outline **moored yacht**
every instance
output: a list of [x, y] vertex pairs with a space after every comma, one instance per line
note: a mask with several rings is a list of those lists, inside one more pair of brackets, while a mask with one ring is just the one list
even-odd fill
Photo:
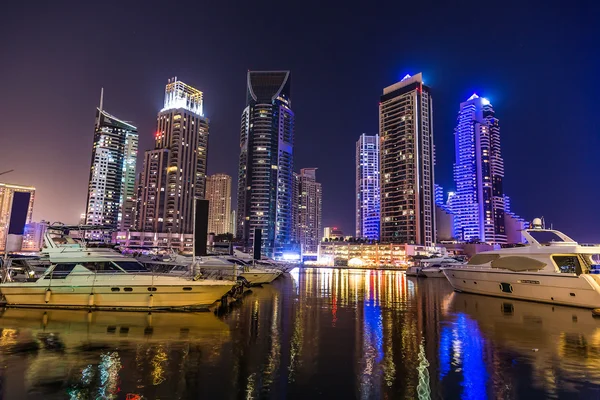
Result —
[[454, 264], [461, 264], [462, 262], [455, 258], [445, 256], [443, 257], [437, 257], [417, 260], [414, 265], [407, 268], [406, 273], [407, 276], [415, 276], [433, 278], [445, 278], [443, 270], [446, 266]]
[[511, 298], [590, 308], [600, 307], [600, 246], [583, 246], [561, 232], [542, 228], [541, 219], [534, 219], [532, 229], [524, 229], [523, 234], [527, 242], [524, 246], [484, 252], [474, 255], [467, 264], [447, 266], [443, 271], [455, 290], [465, 292]]
[[176, 276], [150, 273], [141, 263], [120, 254], [109, 248], [94, 248], [86, 246], [85, 241], [75, 241], [69, 234], [69, 229], [79, 229], [78, 227], [58, 226], [52, 225], [45, 236], [45, 247], [42, 252], [49, 258], [51, 265], [39, 279], [30, 279], [25, 282], [5, 282], [0, 285], [0, 292], [5, 298], [8, 305], [14, 306], [106, 309], [138, 309], [207, 308], [230, 293], [237, 284], [230, 280], [215, 280], [203, 279], [189, 280]]

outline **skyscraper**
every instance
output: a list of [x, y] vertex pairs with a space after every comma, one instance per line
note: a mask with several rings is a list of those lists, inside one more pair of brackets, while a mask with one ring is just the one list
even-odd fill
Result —
[[294, 221], [294, 226], [296, 231], [294, 236], [299, 243], [303, 253], [316, 253], [318, 250], [318, 245], [322, 238], [322, 189], [321, 184], [316, 181], [316, 172], [317, 168], [305, 168], [300, 170], [300, 174], [294, 174], [294, 178], [295, 185], [294, 192], [296, 196], [294, 203], [295, 212]]
[[121, 120], [103, 110], [103, 95], [101, 95], [100, 107], [96, 111], [96, 123], [93, 144], [86, 210], [86, 224], [101, 225], [114, 229], [127, 229], [131, 228], [132, 218], [133, 199], [135, 188], [135, 173], [138, 142], [138, 135], [137, 128], [129, 123]]
[[500, 150], [500, 133], [499, 122], [495, 115], [494, 109], [488, 100], [474, 94], [466, 101], [461, 103], [455, 133], [455, 154], [454, 177], [456, 188], [456, 193], [453, 199], [452, 211], [455, 215], [455, 235], [459, 240], [468, 241], [477, 239], [489, 243], [506, 243], [507, 239], [505, 227], [505, 203], [502, 185], [504, 174], [504, 166]]
[[232, 233], [230, 221], [231, 215], [231, 176], [224, 174], [216, 174], [207, 177], [206, 194], [206, 198], [209, 202], [209, 210], [208, 229], [209, 233], [220, 234]]
[[139, 209], [138, 229], [144, 231], [168, 233], [193, 233], [194, 213], [193, 207], [195, 198], [205, 198], [206, 169], [209, 129], [209, 120], [203, 115], [203, 96], [202, 92], [180, 81], [176, 77], [169, 80], [165, 90], [164, 106], [157, 116], [157, 130], [155, 134], [155, 148], [145, 152], [144, 169], [140, 180], [141, 190]]
[[273, 254], [277, 249], [290, 243], [292, 239], [293, 156], [294, 134], [294, 114], [291, 108], [291, 75], [289, 71], [249, 71], [247, 77], [247, 104], [241, 117], [240, 158], [238, 181], [238, 190], [237, 235], [249, 246], [253, 241], [255, 228], [261, 229], [264, 253]]
[[356, 144], [356, 237], [377, 240], [379, 239], [380, 225], [380, 192], [379, 135], [374, 135], [370, 136], [362, 134]]
[[423, 83], [422, 73], [412, 76], [406, 75], [400, 82], [385, 88], [380, 100], [380, 161], [381, 209], [380, 240], [387, 242], [402, 242], [410, 244], [432, 245], [435, 241], [434, 188], [434, 155], [432, 121], [432, 100], [429, 87]]

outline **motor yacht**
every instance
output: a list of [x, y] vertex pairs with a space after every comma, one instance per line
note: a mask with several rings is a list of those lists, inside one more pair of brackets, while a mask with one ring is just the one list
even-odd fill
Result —
[[81, 229], [81, 227], [58, 226], [52, 225], [44, 236], [45, 248], [41, 251], [52, 263], [39, 279], [29, 279], [25, 282], [5, 282], [0, 284], [0, 292], [5, 298], [7, 304], [12, 306], [105, 309], [166, 309], [181, 308], [188, 309], [207, 308], [233, 291], [238, 284], [230, 280], [214, 280], [198, 277], [194, 280], [163, 274], [152, 274], [140, 263], [109, 248], [93, 248], [86, 245], [84, 241], [77, 241], [69, 235], [69, 229]]
[[460, 264], [463, 262], [455, 258], [444, 256], [446, 257], [438, 257], [418, 260], [414, 265], [407, 268], [406, 273], [407, 276], [413, 276], [433, 278], [445, 278], [443, 270], [447, 265]]
[[227, 255], [201, 256], [197, 257], [177, 255], [173, 254], [169, 260], [161, 261], [153, 261], [145, 264], [153, 269], [179, 276], [195, 276], [200, 273], [201, 276], [213, 279], [231, 279], [236, 280], [240, 278], [245, 281], [250, 285], [260, 285], [270, 283], [282, 274], [280, 270], [240, 259], [236, 257]]
[[532, 224], [533, 228], [522, 231], [527, 243], [521, 247], [507, 248], [475, 254], [465, 265], [450, 265], [442, 270], [456, 291], [549, 303], [590, 308], [600, 307], [600, 245], [588, 246], [581, 245], [560, 231], [542, 228], [541, 219], [535, 219]]

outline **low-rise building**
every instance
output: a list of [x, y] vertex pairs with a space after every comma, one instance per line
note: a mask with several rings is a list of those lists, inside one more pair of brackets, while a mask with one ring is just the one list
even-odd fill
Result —
[[317, 261], [309, 263], [312, 264], [326, 266], [340, 266], [373, 268], [382, 267], [394, 267], [403, 268], [408, 267], [411, 258], [416, 255], [425, 256], [429, 256], [442, 253], [443, 249], [439, 247], [404, 244], [388, 243], [384, 244], [337, 241], [325, 241], [320, 243]]

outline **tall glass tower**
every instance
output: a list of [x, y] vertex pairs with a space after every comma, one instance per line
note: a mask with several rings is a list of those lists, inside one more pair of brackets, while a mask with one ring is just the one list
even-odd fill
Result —
[[362, 134], [356, 144], [356, 237], [375, 240], [379, 240], [380, 224], [380, 182], [379, 159], [380, 155], [379, 148], [379, 135], [370, 135]]
[[203, 115], [203, 93], [197, 89], [180, 81], [176, 77], [169, 80], [165, 90], [164, 106], [157, 116], [157, 130], [155, 134], [155, 148], [145, 152], [144, 167], [140, 180], [140, 190], [138, 230], [163, 233], [192, 233], [194, 224], [194, 199], [205, 197], [207, 158], [209, 131], [209, 120]]
[[[103, 110], [103, 100], [101, 95], [100, 107], [96, 111], [96, 123], [93, 144], [86, 210], [85, 223], [92, 225], [101, 225], [113, 229], [131, 229], [133, 208], [135, 181], [135, 159], [137, 155], [138, 141], [138, 135], [137, 128], [129, 123], [119, 119]], [[101, 236], [101, 232], [93, 232], [91, 236]]]
[[452, 200], [452, 206], [455, 217], [455, 237], [463, 241], [478, 240], [490, 243], [506, 244], [507, 238], [505, 224], [505, 200], [502, 186], [504, 174], [504, 166], [500, 148], [500, 133], [499, 122], [495, 115], [493, 107], [487, 99], [474, 94], [466, 101], [461, 103], [455, 133], [455, 154], [454, 177], [456, 188], [456, 192]]
[[237, 234], [248, 246], [254, 242], [254, 229], [261, 229], [264, 253], [273, 255], [292, 241], [293, 156], [294, 134], [294, 114], [291, 108], [290, 88], [291, 84], [291, 75], [289, 71], [249, 71], [247, 77], [247, 105], [242, 114], [241, 122], [240, 153], [238, 184]]
[[432, 99], [429, 87], [424, 84], [421, 73], [413, 76], [407, 75], [399, 82], [384, 89], [380, 101], [380, 141], [381, 223], [380, 240], [384, 242], [396, 242], [431, 246], [435, 241], [434, 169], [434, 157], [432, 115]]

